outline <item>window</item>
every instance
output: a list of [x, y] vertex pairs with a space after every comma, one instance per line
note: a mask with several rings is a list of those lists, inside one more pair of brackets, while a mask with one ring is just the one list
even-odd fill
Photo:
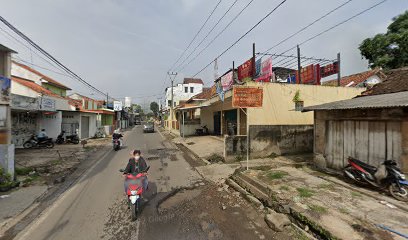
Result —
[[194, 91], [194, 87], [190, 87], [190, 93], [193, 93]]
[[168, 100], [168, 102], [167, 106], [171, 106], [171, 100]]
[[173, 102], [173, 107], [176, 107], [176, 102]]
[[188, 87], [184, 87], [185, 94], [186, 93], [188, 93]]

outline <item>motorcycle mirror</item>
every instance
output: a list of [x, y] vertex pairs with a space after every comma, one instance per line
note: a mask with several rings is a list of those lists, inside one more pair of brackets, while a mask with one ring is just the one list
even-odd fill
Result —
[[124, 172], [124, 169], [120, 169], [119, 172]]
[[148, 166], [145, 171], [146, 173], [150, 168], [150, 166]]

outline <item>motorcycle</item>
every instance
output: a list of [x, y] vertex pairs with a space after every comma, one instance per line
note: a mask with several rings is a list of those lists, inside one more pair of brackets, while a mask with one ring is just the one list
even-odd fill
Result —
[[64, 140], [64, 137], [65, 131], [63, 131], [57, 136], [56, 143], [59, 144], [68, 143], [79, 144], [80, 140], [77, 134], [75, 133], [76, 134], [66, 136]]
[[205, 135], [209, 135], [209, 131], [206, 125], [205, 125], [201, 128], [197, 128], [196, 131], [196, 135], [201, 136]]
[[[127, 194], [127, 202], [129, 207], [131, 211], [131, 217], [132, 221], [135, 221], [140, 213], [141, 197], [144, 191], [141, 177], [142, 177], [146, 174], [150, 167], [149, 165], [145, 171], [137, 174], [136, 175], [132, 174], [127, 174], [126, 177], [126, 181], [129, 181], [128, 185]], [[124, 172], [124, 169], [120, 169], [119, 172]]]
[[25, 142], [24, 141], [23, 147], [27, 149], [32, 148], [53, 148], [54, 146], [54, 142], [53, 144], [52, 138], [49, 138], [39, 141], [35, 135], [32, 135], [30, 139]]
[[120, 150], [121, 146], [120, 145], [120, 140], [118, 139], [114, 139], [112, 140], [113, 144], [113, 148], [115, 152], [116, 151]]
[[[408, 201], [408, 182], [405, 177], [405, 175], [401, 173], [397, 165], [396, 161], [392, 160], [385, 160], [378, 168], [370, 165], [351, 157], [348, 157], [348, 165], [344, 169], [345, 176], [346, 176], [359, 183], [366, 183], [370, 184], [375, 187], [379, 188], [383, 190], [388, 189], [389, 193], [396, 199], [402, 201]], [[380, 173], [384, 171], [384, 174]]]

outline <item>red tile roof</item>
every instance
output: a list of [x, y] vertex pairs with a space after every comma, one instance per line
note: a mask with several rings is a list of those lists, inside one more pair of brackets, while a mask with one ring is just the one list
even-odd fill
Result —
[[[381, 79], [385, 78], [384, 73], [383, 75], [382, 71], [378, 68], [371, 70], [351, 75], [347, 76], [341, 78], [340, 82], [340, 86], [346, 86], [355, 87], [359, 84], [362, 83], [369, 78], [375, 75], [378, 75]], [[334, 80], [330, 80], [322, 82], [323, 87], [324, 86], [337, 86], [337, 79], [332, 79]]]
[[395, 69], [384, 72], [386, 76], [385, 80], [382, 82], [375, 85], [371, 88], [362, 93], [362, 95], [376, 95], [392, 93], [407, 91], [408, 91], [408, 67], [404, 67], [404, 68]]
[[60, 98], [64, 98], [60, 96], [41, 86], [30, 80], [25, 79], [23, 78], [12, 76], [12, 81], [14, 81], [27, 87], [35, 91], [44, 95]]
[[42, 77], [42, 79], [46, 80], [48, 83], [48, 84], [67, 90], [73, 90], [68, 87], [49, 77], [28, 66], [17, 62], [13, 61], [13, 63], [33, 73]]
[[184, 78], [183, 84], [195, 83], [198, 84], [204, 84], [202, 80], [198, 78]]

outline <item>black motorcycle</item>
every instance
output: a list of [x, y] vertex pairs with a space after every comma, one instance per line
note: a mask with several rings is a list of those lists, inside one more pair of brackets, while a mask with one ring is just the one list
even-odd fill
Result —
[[54, 142], [53, 144], [52, 138], [48, 138], [39, 140], [35, 135], [32, 135], [30, 139], [26, 141], [23, 145], [23, 147], [27, 149], [32, 148], [53, 148], [54, 146]]
[[209, 131], [206, 125], [205, 125], [201, 128], [197, 128], [196, 131], [196, 135], [201, 136], [205, 135], [209, 135]]
[[79, 144], [80, 140], [77, 134], [76, 133], [72, 135], [65, 136], [65, 138], [64, 139], [65, 131], [63, 131], [57, 136], [56, 143], [59, 144], [68, 143]]
[[[401, 173], [400, 169], [397, 166], [396, 161], [392, 160], [387, 160], [382, 163], [383, 166], [375, 167], [367, 164], [354, 158], [350, 157], [348, 159], [349, 164], [344, 168], [344, 175], [354, 180], [359, 183], [367, 183], [378, 188], [385, 190], [387, 189], [392, 196], [398, 200], [403, 201], [408, 201], [408, 181], [406, 181], [405, 175]], [[382, 168], [382, 171], [378, 170]]]

